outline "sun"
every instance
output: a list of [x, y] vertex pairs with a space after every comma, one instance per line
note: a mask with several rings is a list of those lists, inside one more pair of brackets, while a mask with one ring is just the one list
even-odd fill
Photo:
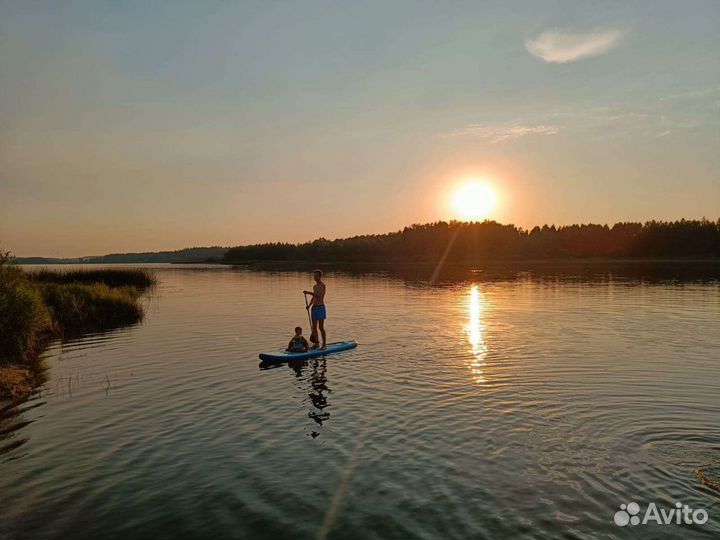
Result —
[[473, 180], [465, 183], [456, 190], [453, 196], [453, 205], [455, 210], [462, 219], [469, 220], [477, 220], [486, 219], [495, 207], [497, 203], [497, 197], [495, 192], [491, 186], [483, 182]]

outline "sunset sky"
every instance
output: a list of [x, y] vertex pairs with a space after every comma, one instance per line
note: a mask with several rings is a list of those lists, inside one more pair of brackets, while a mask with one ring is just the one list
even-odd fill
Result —
[[408, 2], [400, 1], [212, 2], [19, 2], [0, 1], [0, 246], [19, 255], [72, 256], [274, 241], [298, 241], [397, 230], [410, 223], [459, 218], [456, 191], [473, 177], [492, 189], [498, 201], [485, 217], [521, 226], [658, 219], [720, 217], [720, 1], [569, 2]]

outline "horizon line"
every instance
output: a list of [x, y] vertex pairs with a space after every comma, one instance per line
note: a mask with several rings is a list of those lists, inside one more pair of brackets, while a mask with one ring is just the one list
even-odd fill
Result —
[[83, 255], [72, 257], [68, 257], [37, 255], [22, 255], [12, 254], [14, 259], [42, 259], [63, 260], [88, 259], [120, 255], [136, 255], [156, 253], [173, 253], [196, 249], [223, 249], [228, 250], [233, 248], [274, 244], [302, 245], [320, 240], [335, 241], [367, 236], [380, 236], [400, 233], [405, 229], [418, 226], [436, 225], [441, 223], [452, 224], [475, 224], [492, 223], [506, 227], [513, 227], [521, 231], [530, 232], [536, 228], [560, 228], [578, 226], [591, 226], [612, 227], [618, 224], [634, 223], [644, 225], [652, 223], [706, 222], [720, 224], [720, 214], [716, 221], [704, 216], [697, 218], [681, 218], [673, 220], [651, 219], [643, 221], [626, 220], [614, 222], [611, 226], [608, 222], [600, 223], [589, 222], [565, 224], [547, 223], [526, 228], [518, 226], [513, 223], [502, 223], [494, 219], [474, 220], [464, 220], [456, 219], [432, 221], [423, 223], [416, 222], [398, 229], [384, 232], [370, 232], [332, 238], [326, 238], [322, 236], [307, 240], [293, 242], [280, 240], [231, 245], [227, 246], [217, 245], [189, 246], [173, 249], [161, 249], [137, 251], [112, 251], [98, 255]]

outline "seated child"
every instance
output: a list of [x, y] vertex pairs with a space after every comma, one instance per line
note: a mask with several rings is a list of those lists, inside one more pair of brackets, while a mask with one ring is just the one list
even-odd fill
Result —
[[302, 334], [302, 327], [295, 327], [295, 334], [290, 341], [286, 350], [288, 352], [307, 352], [309, 349], [309, 344]]

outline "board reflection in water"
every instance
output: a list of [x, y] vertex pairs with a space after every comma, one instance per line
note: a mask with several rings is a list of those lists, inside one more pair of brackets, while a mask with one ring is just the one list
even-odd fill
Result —
[[[310, 407], [306, 415], [320, 427], [329, 419], [330, 413], [324, 410], [329, 406], [326, 394], [332, 391], [327, 387], [327, 358], [316, 358], [309, 360], [297, 360], [281, 364], [274, 362], [260, 362], [259, 367], [261, 371], [273, 369], [290, 369], [294, 374], [296, 387], [305, 394], [304, 403], [309, 403]], [[314, 438], [318, 436], [319, 432], [313, 430], [308, 434]]]

